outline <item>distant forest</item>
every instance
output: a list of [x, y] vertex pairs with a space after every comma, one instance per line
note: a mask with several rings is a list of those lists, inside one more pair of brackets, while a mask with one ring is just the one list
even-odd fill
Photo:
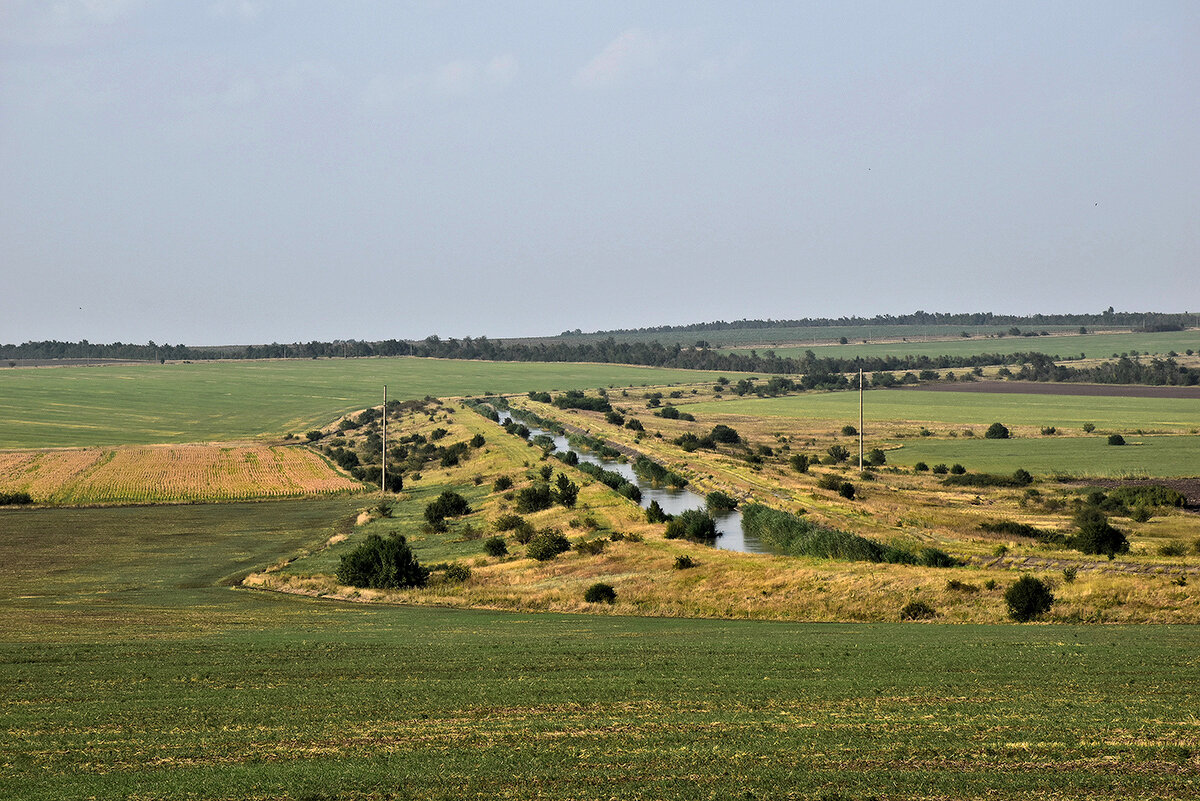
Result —
[[[655, 342], [619, 341], [612, 336], [601, 340], [571, 341], [570, 337], [538, 342], [505, 341], [482, 338], [442, 339], [435, 335], [422, 340], [346, 341], [218, 347], [191, 347], [183, 345], [70, 342], [49, 341], [0, 346], [0, 360], [101, 359], [149, 361], [192, 361], [222, 359], [327, 358], [405, 356], [526, 362], [587, 362], [629, 364], [714, 371], [804, 376], [799, 384], [807, 388], [837, 388], [848, 385], [844, 374], [863, 370], [874, 374], [877, 385], [937, 377], [932, 371], [965, 370], [961, 377], [971, 381], [976, 368], [1001, 364], [1015, 368], [1006, 372], [1025, 380], [1173, 385], [1200, 384], [1200, 371], [1179, 365], [1171, 358], [1123, 358], [1097, 366], [1064, 366], [1055, 364], [1055, 357], [1038, 352], [931, 356], [818, 357], [811, 349], [799, 357], [779, 357], [773, 352], [713, 350], [702, 343], [692, 346]], [[928, 315], [922, 312], [897, 318], [876, 318], [862, 323], [878, 324], [880, 319], [896, 320], [896, 324], [953, 320], [955, 325], [980, 325], [980, 319], [1003, 324], [1120, 325], [1148, 321], [1140, 330], [1180, 330], [1185, 321], [1182, 315], [1114, 313], [1110, 310], [1099, 315], [1040, 315], [1033, 317], [1003, 317], [992, 315]], [[799, 324], [846, 324], [844, 320], [790, 321]], [[712, 326], [734, 324], [708, 323]]]

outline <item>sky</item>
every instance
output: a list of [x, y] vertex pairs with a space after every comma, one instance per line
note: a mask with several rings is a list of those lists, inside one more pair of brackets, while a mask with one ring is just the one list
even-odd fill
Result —
[[441, 336], [528, 336], [716, 320], [974, 311], [1002, 313], [1200, 310], [1200, 2], [659, 2], [614, 0], [546, 2], [305, 2], [301, 0], [0, 0], [0, 344], [49, 339], [202, 345]]

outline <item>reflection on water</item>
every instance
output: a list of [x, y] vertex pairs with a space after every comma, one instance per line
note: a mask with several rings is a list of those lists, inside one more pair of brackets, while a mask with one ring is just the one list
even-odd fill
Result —
[[[644, 509], [653, 501], [657, 501], [663, 510], [672, 515], [691, 509], [705, 509], [705, 498], [692, 490], [655, 487], [639, 478], [628, 463], [604, 459], [591, 452], [572, 447], [565, 438], [535, 427], [517, 419], [530, 430], [530, 438], [545, 434], [551, 438], [557, 451], [574, 451], [581, 462], [589, 462], [621, 475], [640, 488], [642, 495], [641, 505]], [[715, 546], [725, 550], [754, 553], [767, 552], [756, 539], [748, 536], [743, 531], [741, 512], [736, 511], [713, 514], [718, 534]], [[508, 411], [498, 410], [502, 424], [514, 419]]]

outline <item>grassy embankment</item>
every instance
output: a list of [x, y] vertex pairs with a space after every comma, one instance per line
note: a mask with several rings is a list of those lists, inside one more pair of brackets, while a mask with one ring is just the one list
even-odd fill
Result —
[[1196, 795], [1200, 765], [1192, 689], [1200, 679], [1200, 629], [1189, 627], [827, 625], [514, 613], [350, 605], [219, 587], [252, 564], [323, 543], [353, 509], [347, 499], [185, 507], [15, 510], [0, 511], [1, 610], [7, 623], [0, 635], [0, 728], [5, 740], [0, 796], [36, 801], [65, 798], [243, 799], [520, 798], [930, 798], [1181, 798]]

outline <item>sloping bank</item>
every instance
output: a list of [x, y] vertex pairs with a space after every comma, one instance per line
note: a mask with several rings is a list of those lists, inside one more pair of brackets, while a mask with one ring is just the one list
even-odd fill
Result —
[[742, 510], [742, 521], [745, 532], [754, 536], [772, 552], [785, 555], [882, 563], [918, 565], [932, 567], [951, 567], [960, 563], [940, 549], [926, 547], [915, 551], [880, 543], [858, 535], [814, 524], [797, 515], [774, 509], [758, 503], [745, 504]]

